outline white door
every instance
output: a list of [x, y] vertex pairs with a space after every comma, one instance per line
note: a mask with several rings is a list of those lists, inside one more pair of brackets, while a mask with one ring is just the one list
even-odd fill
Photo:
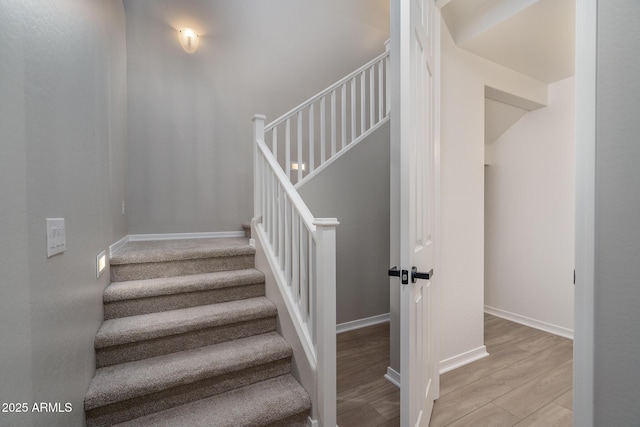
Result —
[[399, 270], [407, 272], [407, 284], [400, 284], [400, 368], [401, 390], [401, 426], [428, 426], [434, 401], [439, 394], [439, 378], [437, 352], [435, 288], [438, 274], [435, 270], [437, 226], [436, 210], [439, 173], [438, 126], [439, 115], [438, 64], [440, 16], [434, 0], [393, 0], [391, 8], [392, 114], [392, 142], [391, 167], [393, 191], [399, 188], [399, 197], [395, 197], [398, 206], [392, 207], [392, 219], [398, 214], [399, 234]]

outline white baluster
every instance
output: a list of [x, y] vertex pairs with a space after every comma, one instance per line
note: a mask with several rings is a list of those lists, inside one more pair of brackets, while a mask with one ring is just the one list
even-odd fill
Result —
[[261, 156], [260, 177], [260, 192], [261, 196], [260, 205], [260, 209], [262, 213], [262, 223], [261, 225], [263, 229], [266, 227], [265, 221], [265, 217], [268, 213], [266, 207], [267, 194], [266, 193], [266, 183], [267, 171], [269, 168], [266, 162], [264, 155]]
[[352, 77], [350, 85], [351, 85], [351, 141], [354, 141], [356, 138], [356, 118], [357, 114], [356, 103], [356, 77]]
[[299, 308], [303, 322], [307, 323], [308, 313], [308, 256], [307, 251], [308, 247], [307, 238], [308, 237], [307, 230], [301, 220], [299, 223], [300, 249], [300, 299]]
[[271, 170], [265, 162], [262, 176], [263, 194], [263, 219], [262, 223], [263, 229], [266, 235], [269, 241], [270, 223], [271, 217], [270, 204], [271, 200], [270, 189], [271, 180], [270, 178], [271, 174]]
[[383, 73], [384, 61], [380, 61], [378, 64], [378, 73], [377, 71], [378, 79], [378, 121], [382, 121], [384, 112], [384, 106], [383, 77]]
[[284, 262], [284, 269], [283, 269], [288, 286], [290, 285], [291, 273], [291, 221], [290, 215], [291, 209], [289, 200], [288, 196], [285, 196], [284, 223], [284, 247], [285, 251]]
[[285, 246], [285, 230], [286, 226], [285, 221], [285, 217], [286, 195], [284, 191], [280, 185], [279, 187], [279, 196], [280, 198], [278, 204], [279, 213], [278, 218], [278, 259], [279, 263], [278, 264], [281, 270], [284, 270], [286, 251]]
[[308, 245], [308, 314], [309, 312], [308, 321], [308, 327], [314, 346], [316, 342], [315, 325], [316, 312], [315, 307], [315, 272], [314, 265], [315, 261], [314, 244], [314, 237], [312, 231], [307, 231]]
[[360, 78], [360, 112], [361, 112], [360, 116], [361, 122], [360, 131], [360, 135], [364, 134], [365, 130], [365, 126], [366, 98], [365, 92], [366, 86], [366, 76], [365, 71], [362, 71]]
[[336, 150], [336, 93], [334, 89], [331, 93], [331, 118], [330, 116], [331, 124], [331, 157], [335, 156]]
[[277, 200], [278, 183], [277, 178], [273, 170], [270, 169], [271, 172], [270, 177], [271, 186], [270, 199], [271, 212], [270, 231], [269, 238], [271, 245], [275, 247], [276, 240], [277, 236]]
[[344, 149], [347, 144], [346, 137], [346, 83], [341, 86], [341, 148]]
[[292, 294], [295, 303], [299, 303], [300, 291], [300, 252], [299, 221], [300, 219], [294, 207], [292, 207], [292, 237], [293, 241], [292, 258]]
[[320, 102], [320, 136], [321, 142], [320, 140], [321, 148], [321, 165], [326, 161], [326, 148], [325, 150], [326, 142], [326, 121], [325, 117], [326, 111], [325, 98], [327, 97], [322, 97]]
[[276, 160], [278, 159], [278, 143], [277, 126], [273, 128], [272, 133], [272, 151], [273, 155]]
[[273, 246], [273, 250], [276, 257], [279, 262], [280, 256], [279, 236], [280, 232], [280, 184], [274, 172], [275, 181], [274, 196], [274, 227]]
[[297, 159], [298, 165], [297, 178], [297, 182], [300, 182], [302, 179], [302, 166], [303, 162], [302, 149], [303, 145], [302, 144], [302, 110], [297, 113]]
[[369, 109], [370, 113], [369, 120], [369, 125], [368, 129], [372, 128], [375, 122], [375, 91], [374, 70], [375, 66], [371, 66], [369, 70]]
[[290, 139], [291, 127], [290, 119], [286, 119], [285, 136], [285, 171], [286, 175], [289, 180], [291, 179], [291, 143]]
[[315, 133], [314, 124], [315, 119], [314, 112], [314, 104], [311, 104], [309, 108], [309, 173], [313, 172], [315, 168], [315, 149], [314, 142], [315, 136], [314, 131]]
[[388, 115], [390, 111], [391, 106], [390, 93], [390, 63], [391, 47], [390, 40], [385, 41], [385, 51], [390, 53], [385, 57], [385, 82], [386, 94], [385, 98], [386, 108], [386, 115]]
[[315, 238], [313, 232], [309, 232], [309, 318], [308, 323], [309, 327], [309, 331], [314, 348], [316, 351], [317, 336], [315, 326], [316, 328], [316, 284], [316, 271], [315, 264], [316, 260], [315, 247]]

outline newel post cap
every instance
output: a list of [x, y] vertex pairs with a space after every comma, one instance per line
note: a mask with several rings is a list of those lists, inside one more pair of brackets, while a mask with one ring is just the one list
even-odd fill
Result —
[[313, 222], [313, 224], [319, 227], [334, 227], [340, 224], [340, 222], [336, 219], [338, 218], [316, 218]]

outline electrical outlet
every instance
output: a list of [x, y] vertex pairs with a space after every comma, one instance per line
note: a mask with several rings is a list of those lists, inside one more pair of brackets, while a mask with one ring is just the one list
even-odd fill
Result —
[[66, 245], [65, 222], [64, 218], [46, 218], [47, 244], [47, 259], [57, 254], [62, 253], [66, 250]]
[[125, 202], [126, 201], [122, 200], [122, 215], [125, 215]]

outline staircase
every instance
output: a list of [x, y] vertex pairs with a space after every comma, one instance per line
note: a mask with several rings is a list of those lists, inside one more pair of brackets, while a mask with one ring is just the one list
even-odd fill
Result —
[[276, 331], [277, 308], [265, 297], [264, 275], [254, 268], [254, 249], [249, 247], [247, 238], [206, 239], [129, 242], [111, 258], [111, 283], [103, 293], [105, 320], [95, 339], [97, 370], [85, 397], [87, 426], [306, 426], [311, 404], [308, 394], [290, 373], [292, 348]]

